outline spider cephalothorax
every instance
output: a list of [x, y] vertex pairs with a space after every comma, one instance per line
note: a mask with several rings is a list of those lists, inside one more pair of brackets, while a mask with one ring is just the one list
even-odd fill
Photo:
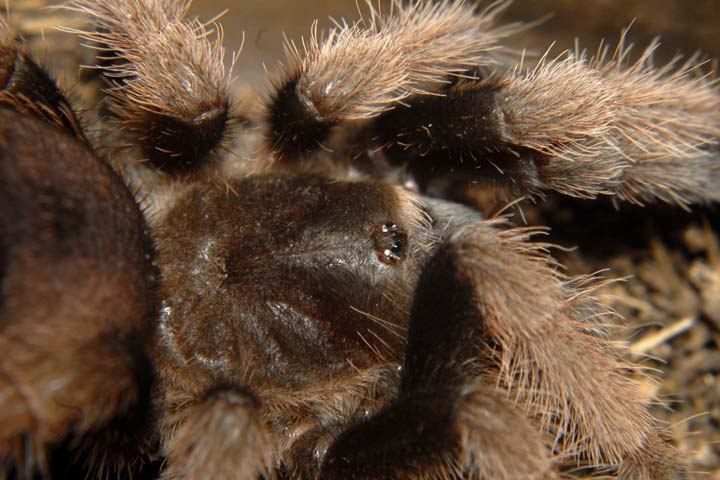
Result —
[[[593, 297], [594, 278], [564, 278], [542, 244], [529, 241], [537, 229], [507, 229], [503, 219], [485, 220], [475, 209], [420, 194], [442, 179], [492, 180], [514, 194], [559, 193], [591, 199], [603, 194], [636, 203], [658, 200], [686, 205], [720, 199], [720, 93], [715, 83], [692, 72], [694, 64], [657, 69], [650, 64], [651, 46], [637, 63], [627, 64], [623, 46], [610, 59], [571, 52], [526, 70], [498, 54], [499, 41], [524, 27], [497, 23], [505, 2], [480, 10], [462, 1], [394, 2], [386, 15], [368, 4], [369, 16], [354, 24], [341, 23], [323, 36], [315, 30], [302, 51], [288, 43], [289, 65], [280, 76], [260, 118], [240, 124], [232, 106], [222, 48], [201, 21], [186, 19], [188, 3], [177, 0], [72, 0], [66, 7], [90, 16], [95, 27], [76, 32], [99, 48], [98, 70], [106, 85], [92, 136], [49, 76], [33, 62], [3, 20], [0, 32], [0, 307], [0, 476], [111, 474], [194, 479], [317, 478], [472, 478], [500, 480], [608, 477], [647, 480], [687, 479], [687, 468], [650, 412], [634, 366], [622, 359], [622, 349], [606, 338], [610, 310]], [[407, 177], [413, 191], [387, 181]], [[241, 143], [233, 140], [238, 128], [250, 132]]]

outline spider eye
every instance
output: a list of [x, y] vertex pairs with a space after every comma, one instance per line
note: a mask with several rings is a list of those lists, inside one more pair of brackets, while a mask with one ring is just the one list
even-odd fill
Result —
[[407, 236], [394, 222], [388, 222], [376, 227], [373, 231], [373, 238], [376, 251], [381, 262], [393, 265], [401, 263], [404, 259], [406, 255], [407, 245]]

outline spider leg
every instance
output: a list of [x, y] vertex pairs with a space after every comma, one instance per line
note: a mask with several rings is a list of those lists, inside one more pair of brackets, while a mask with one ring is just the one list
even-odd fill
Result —
[[492, 389], [479, 386], [439, 385], [429, 385], [422, 391], [405, 392], [393, 405], [369, 420], [343, 432], [327, 452], [320, 478], [379, 479], [401, 478], [418, 479], [435, 478], [554, 479], [547, 450], [539, 435], [528, 420]]
[[96, 29], [90, 31], [66, 29], [91, 42], [100, 51], [98, 68], [111, 83], [106, 92], [110, 98], [110, 110], [122, 128], [126, 143], [139, 145], [141, 156], [162, 172], [173, 175], [187, 175], [197, 172], [211, 160], [227, 135], [231, 116], [231, 104], [229, 96], [230, 74], [223, 64], [224, 50], [221, 45], [222, 33], [218, 26], [211, 28], [197, 20], [186, 18], [190, 2], [185, 0], [173, 0], [162, 2], [119, 0], [110, 2], [90, 0], [73, 0], [66, 7], [87, 15], [96, 23]]
[[474, 67], [489, 63], [498, 40], [520, 29], [518, 24], [495, 26], [496, 18], [509, 2], [496, 2], [479, 12], [468, 2], [449, 0], [405, 3], [393, 0], [388, 15], [376, 9], [368, 2], [369, 14], [360, 21], [352, 24], [341, 22], [321, 39], [315, 26], [308, 42], [303, 44], [304, 56], [293, 42], [288, 42], [286, 49], [291, 65], [284, 73], [267, 107], [267, 141], [269, 149], [273, 151], [279, 165], [298, 165], [314, 153], [327, 149], [333, 133], [341, 125], [374, 118], [415, 94], [434, 94], [446, 84], [449, 75], [459, 75]]
[[0, 169], [3, 175], [0, 184], [0, 216], [3, 227], [0, 237], [0, 276], [4, 285], [0, 302], [0, 347], [4, 353], [0, 365], [0, 456], [16, 465], [19, 475], [29, 477], [35, 468], [47, 469], [45, 448], [65, 438], [72, 430], [77, 438], [110, 422], [117, 415], [139, 413], [148, 397], [150, 371], [144, 351], [149, 319], [153, 312], [153, 273], [149, 260], [150, 246], [139, 209], [118, 177], [91, 152], [74, 112], [51, 78], [22, 51], [22, 46], [13, 39], [8, 25], [0, 18]]
[[[303, 57], [292, 42], [287, 47], [292, 66], [287, 70], [268, 106], [268, 147], [275, 153], [277, 165], [302, 165], [312, 154], [325, 151], [334, 161], [349, 162], [362, 169], [382, 170], [387, 160], [407, 166], [425, 184], [430, 176], [445, 172], [475, 179], [488, 178], [523, 193], [540, 194], [548, 190], [585, 198], [609, 195], [639, 204], [657, 200], [683, 205], [720, 200], [720, 90], [710, 75], [701, 76], [702, 65], [693, 56], [682, 65], [679, 58], [658, 69], [651, 61], [658, 42], [652, 43], [634, 64], [629, 62], [624, 36], [614, 54], [601, 47], [593, 59], [583, 51], [568, 52], [551, 60], [544, 56], [535, 68], [492, 71], [498, 41], [521, 28], [517, 25], [496, 26], [494, 20], [504, 3], [477, 14], [468, 4], [450, 1], [394, 5], [394, 11], [386, 17], [372, 9], [370, 17], [354, 25], [341, 24], [321, 40], [314, 30]], [[486, 71], [483, 79], [457, 79], [457, 75]], [[356, 161], [367, 156], [369, 165]]]
[[167, 436], [164, 445], [167, 466], [162, 477], [187, 480], [212, 478], [221, 480], [240, 479], [254, 480], [269, 469], [272, 451], [268, 443], [268, 437], [260, 421], [260, 401], [244, 387], [215, 387], [207, 392], [203, 398], [191, 400], [173, 413], [165, 420], [163, 428]]
[[467, 340], [481, 336], [484, 327], [473, 301], [473, 287], [460, 271], [452, 245], [445, 245], [436, 253], [421, 275], [412, 312], [406, 356], [399, 396], [392, 405], [369, 419], [342, 433], [328, 451], [324, 462], [322, 478], [418, 478], [546, 479], [555, 478], [547, 442], [530, 421], [493, 387], [475, 381], [479, 344]]
[[6, 105], [16, 110], [46, 121], [64, 130], [69, 134], [85, 142], [87, 141], [79, 121], [70, 104], [50, 76], [28, 56], [24, 50], [24, 46], [17, 38], [11, 27], [4, 18], [0, 15], [0, 104]]
[[500, 388], [544, 431], [555, 437], [553, 450], [558, 460], [587, 458], [591, 467], [620, 468], [621, 478], [650, 479], [686, 478], [686, 470], [671, 447], [662, 441], [663, 431], [648, 412], [639, 382], [631, 377], [633, 366], [623, 361], [618, 346], [606, 339], [604, 320], [610, 313], [592, 298], [588, 280], [567, 280], [558, 274], [542, 245], [527, 242], [529, 231], [525, 229], [501, 231], [486, 222], [477, 222], [451, 236], [454, 252], [467, 281], [474, 286], [472, 297], [483, 324], [484, 358], [491, 359], [495, 366], [479, 374], [485, 382]]
[[610, 60], [606, 49], [601, 49], [596, 58], [588, 59], [584, 52], [568, 52], [552, 60], [543, 59], [535, 68], [523, 72], [521, 67], [479, 80], [462, 80], [446, 88], [441, 96], [414, 96], [376, 120], [367, 135], [395, 161], [407, 163], [414, 172], [436, 174], [450, 171], [474, 178], [487, 178], [504, 183], [521, 192], [539, 193], [550, 190], [573, 196], [593, 198], [599, 195], [609, 195], [637, 203], [659, 200], [682, 205], [720, 200], [720, 90], [717, 83], [697, 72], [702, 68], [693, 57], [681, 66], [677, 60], [662, 68], [653, 67], [651, 60], [656, 44], [651, 44], [636, 63], [627, 64], [628, 49], [622, 43]]

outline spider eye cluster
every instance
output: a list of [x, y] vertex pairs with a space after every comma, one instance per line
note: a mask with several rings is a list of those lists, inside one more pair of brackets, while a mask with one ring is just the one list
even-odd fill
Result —
[[392, 265], [400, 264], [405, 258], [407, 253], [407, 234], [396, 224], [392, 222], [388, 222], [376, 227], [373, 232], [373, 240], [376, 251], [381, 262]]

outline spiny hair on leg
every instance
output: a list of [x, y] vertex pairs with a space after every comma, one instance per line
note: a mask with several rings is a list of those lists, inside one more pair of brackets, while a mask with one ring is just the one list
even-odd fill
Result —
[[593, 197], [599, 194], [611, 194], [636, 203], [658, 199], [683, 205], [720, 199], [720, 145], [720, 91], [717, 82], [702, 74], [696, 56], [679, 65], [679, 57], [660, 69], [652, 65], [652, 55], [658, 45], [657, 40], [648, 46], [636, 62], [627, 64], [631, 46], [626, 45], [624, 35], [611, 57], [607, 46], [601, 47], [595, 57], [588, 58], [586, 52], [572, 51], [554, 59], [543, 58], [538, 65], [526, 73], [519, 67], [497, 82], [500, 92], [498, 103], [504, 117], [504, 140], [510, 144], [530, 149], [543, 155], [545, 159], [538, 164], [539, 173], [546, 187], [572, 195]]
[[86, 15], [95, 22], [96, 29], [87, 30], [65, 29], [91, 42], [100, 51], [100, 70], [113, 84], [107, 91], [112, 99], [111, 110], [121, 123], [123, 128], [139, 140], [143, 153], [161, 170], [172, 173], [192, 171], [208, 159], [226, 136], [231, 107], [229, 92], [232, 71], [224, 66], [225, 51], [222, 45], [222, 30], [218, 24], [210, 28], [199, 20], [186, 18], [190, 2], [185, 0], [118, 0], [114, 1], [72, 0], [65, 7]]
[[[475, 287], [475, 300], [486, 329], [487, 355], [495, 362], [496, 374], [483, 374], [487, 381], [504, 389], [544, 431], [555, 436], [554, 447], [559, 460], [587, 458], [591, 466], [620, 465], [628, 458], [633, 458], [652, 443], [657, 426], [647, 411], [639, 381], [627, 376], [635, 367], [621, 359], [617, 345], [601, 335], [611, 311], [593, 299], [592, 290], [596, 287], [587, 279], [570, 281], [557, 272], [558, 266], [548, 257], [546, 244], [527, 242], [532, 229], [496, 230], [497, 221], [476, 223], [454, 234], [451, 239], [465, 261], [464, 274]], [[684, 465], [667, 465], [667, 472], [684, 472]]]
[[322, 38], [315, 23], [309, 40], [302, 43], [302, 51], [294, 42], [287, 42], [286, 51], [290, 62], [269, 105], [269, 145], [280, 158], [295, 157], [319, 148], [333, 126], [341, 122], [374, 117], [412, 95], [436, 93], [451, 75], [460, 75], [474, 67], [494, 62], [492, 52], [499, 48], [497, 41], [523, 28], [520, 24], [496, 25], [497, 16], [509, 3], [504, 1], [493, 3], [478, 13], [470, 2], [450, 0], [435, 2], [414, 1], [407, 4], [393, 0], [389, 13], [385, 14], [368, 2], [369, 15], [355, 23], [340, 22]]
[[463, 466], [462, 471], [469, 472], [471, 478], [506, 480], [542, 480], [556, 478], [552, 472], [552, 463], [550, 446], [545, 435], [537, 431], [531, 421], [518, 410], [492, 386], [480, 384], [469, 384], [462, 388], [456, 421], [456, 428], [459, 432], [460, 454], [459, 463]]
[[166, 419], [164, 428], [169, 438], [164, 442], [166, 446], [167, 468], [164, 473], [167, 478], [189, 480], [208, 478], [236, 478], [246, 480], [256, 479], [260, 475], [268, 472], [271, 465], [273, 450], [269, 444], [269, 436], [261, 422], [259, 401], [250, 393], [243, 389], [219, 387], [208, 392], [205, 397], [182, 406], [176, 415]]

